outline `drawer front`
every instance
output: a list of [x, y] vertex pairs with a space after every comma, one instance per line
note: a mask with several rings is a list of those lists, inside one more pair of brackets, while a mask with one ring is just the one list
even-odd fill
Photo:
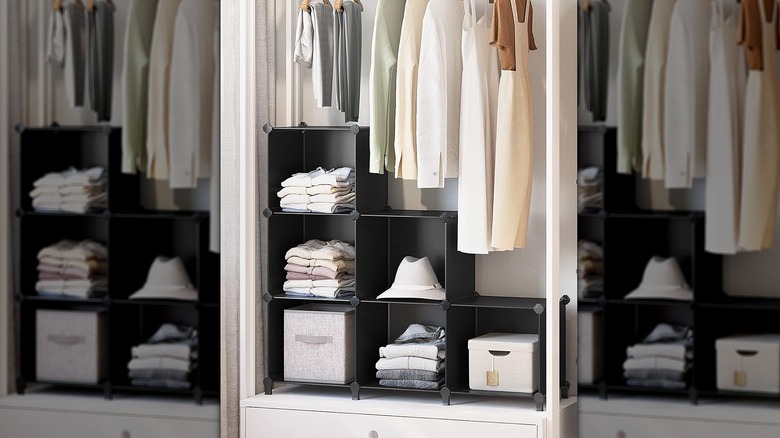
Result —
[[762, 438], [777, 438], [780, 434], [780, 428], [767, 425], [737, 424], [722, 422], [711, 422], [637, 417], [624, 417], [604, 415], [580, 414], [579, 419], [579, 438], [702, 438], [730, 438], [739, 437]]
[[453, 438], [487, 436], [494, 438], [538, 438], [536, 425], [523, 425], [400, 417], [314, 412], [253, 408], [246, 408], [245, 413], [245, 438], [270, 438], [274, 437], [299, 438], [409, 438], [449, 437]]

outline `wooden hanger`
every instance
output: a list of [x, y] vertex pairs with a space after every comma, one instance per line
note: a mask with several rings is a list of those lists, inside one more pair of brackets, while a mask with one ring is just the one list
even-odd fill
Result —
[[310, 12], [311, 10], [309, 5], [311, 0], [303, 0], [300, 5], [300, 9], [305, 12]]
[[63, 0], [54, 0], [53, 5], [53, 10], [56, 12], [61, 12], [62, 10], [62, 6]]
[[86, 9], [88, 11], [93, 11], [94, 9], [95, 0], [87, 0]]
[[583, 11], [588, 12], [590, 11], [590, 0], [581, 0], [580, 6]]
[[[336, 11], [340, 11], [344, 8], [342, 8], [343, 0], [335, 0], [333, 6], [334, 10]], [[362, 7], [364, 7], [363, 6], [360, 0], [353, 0], [353, 2]], [[323, 0], [323, 3], [327, 1]]]

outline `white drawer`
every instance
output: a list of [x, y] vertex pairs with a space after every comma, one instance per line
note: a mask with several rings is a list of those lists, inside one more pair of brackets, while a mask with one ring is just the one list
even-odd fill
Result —
[[737, 437], [762, 438], [777, 438], [780, 434], [780, 427], [745, 423], [737, 424], [724, 422], [679, 420], [667, 418], [651, 418], [628, 416], [617, 416], [580, 413], [579, 419], [579, 438], [699, 438], [703, 437], [712, 438], [733, 438]]
[[396, 438], [415, 438], [446, 437], [451, 438], [489, 436], [493, 438], [538, 438], [536, 425], [530, 425], [461, 421], [372, 415], [365, 415], [254, 408], [245, 408], [245, 438]]

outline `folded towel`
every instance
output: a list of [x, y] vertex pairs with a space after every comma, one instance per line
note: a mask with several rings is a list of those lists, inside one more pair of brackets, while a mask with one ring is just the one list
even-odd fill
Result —
[[157, 357], [167, 357], [188, 360], [194, 357], [195, 353], [190, 345], [186, 344], [166, 343], [160, 344], [142, 344], [131, 348], [132, 357], [136, 358]]
[[325, 267], [317, 266], [313, 267], [303, 266], [288, 263], [285, 267], [285, 269], [289, 274], [290, 272], [330, 278], [337, 278], [342, 275], [347, 274], [354, 274], [354, 270], [349, 270], [346, 266], [342, 269], [336, 270], [329, 269]]
[[128, 370], [148, 369], [161, 369], [183, 371], [190, 371], [192, 366], [191, 360], [185, 359], [181, 359], [165, 357], [153, 357], [149, 358], [133, 358], [128, 364]]
[[309, 194], [288, 194], [281, 198], [280, 202], [280, 206], [286, 207], [298, 204], [301, 205], [306, 205], [311, 202]]
[[426, 359], [415, 357], [400, 357], [391, 359], [385, 358], [380, 358], [376, 365], [376, 370], [388, 370], [409, 369], [438, 372], [444, 369], [444, 361]]
[[311, 259], [294, 256], [287, 259], [287, 263], [307, 267], [323, 267], [335, 271], [337, 271], [345, 269], [354, 273], [355, 263], [356, 262], [347, 260], [339, 260], [333, 261], [327, 260]]
[[688, 350], [685, 345], [678, 343], [657, 343], [655, 344], [639, 344], [627, 347], [627, 356], [631, 358], [638, 358], [651, 356], [658, 357], [665, 357], [682, 360], [686, 359], [691, 359], [693, 356], [692, 351]]
[[136, 370], [130, 370], [128, 374], [129, 378], [160, 380], [168, 380], [189, 381], [190, 372], [164, 369], [138, 369]]
[[626, 381], [627, 385], [631, 386], [644, 387], [653, 387], [673, 389], [683, 389], [686, 387], [686, 383], [683, 381], [656, 379], [643, 380], [641, 379], [630, 379]]
[[436, 359], [444, 359], [444, 341], [440, 341], [435, 343], [417, 343], [395, 344], [390, 344], [379, 349], [380, 353], [380, 357], [385, 357], [390, 359], [398, 357], [411, 356], [435, 360]]
[[663, 357], [645, 357], [641, 358], [630, 358], [625, 361], [623, 365], [624, 370], [651, 369], [659, 369], [675, 371], [686, 371], [689, 365], [687, 361], [684, 360], [674, 359]]
[[325, 241], [313, 239], [288, 250], [285, 255], [285, 259], [289, 259], [292, 257], [300, 257], [305, 259], [328, 260], [334, 261], [337, 260], [354, 260], [356, 255], [355, 248], [350, 244], [337, 240]]
[[401, 380], [383, 379], [379, 381], [380, 386], [399, 388], [420, 389], [433, 389], [431, 390], [440, 389], [444, 382], [444, 379], [441, 379], [435, 382], [418, 380]]
[[440, 380], [442, 376], [443, 370], [440, 372], [427, 371], [407, 369], [402, 369], [398, 370], [378, 370], [375, 376], [379, 379], [404, 380], [409, 380], [428, 381], [435, 382]]

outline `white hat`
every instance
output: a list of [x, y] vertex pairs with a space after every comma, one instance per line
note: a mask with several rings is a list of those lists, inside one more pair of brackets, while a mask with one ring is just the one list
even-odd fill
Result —
[[427, 256], [420, 259], [410, 256], [406, 256], [402, 261], [398, 267], [394, 282], [390, 289], [379, 295], [376, 299], [392, 299], [396, 298], [419, 299], [441, 301], [445, 300], [445, 290], [439, 283], [436, 275]]
[[191, 283], [180, 257], [170, 258], [158, 256], [153, 263], [149, 271], [146, 283], [143, 288], [131, 295], [129, 299], [169, 299], [193, 301], [197, 301], [197, 292]]
[[683, 301], [693, 301], [693, 293], [685, 281], [685, 278], [677, 261], [674, 257], [666, 258], [656, 256], [650, 259], [645, 269], [642, 281], [639, 287], [625, 296], [626, 299], [665, 299]]

